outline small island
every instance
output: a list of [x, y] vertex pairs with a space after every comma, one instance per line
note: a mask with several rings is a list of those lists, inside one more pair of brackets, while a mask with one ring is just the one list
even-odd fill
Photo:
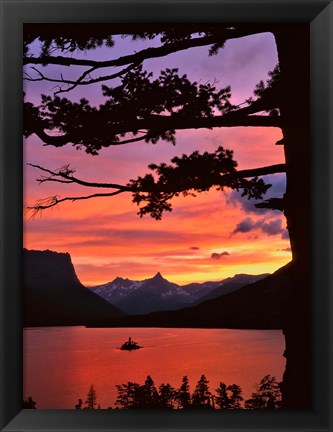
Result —
[[142, 348], [142, 346], [140, 346], [134, 341], [129, 337], [128, 341], [127, 341], [119, 348], [122, 350], [129, 350], [127, 351], [136, 350]]

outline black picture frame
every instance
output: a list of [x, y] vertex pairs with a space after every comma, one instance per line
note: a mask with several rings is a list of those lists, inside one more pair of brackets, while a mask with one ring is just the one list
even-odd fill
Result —
[[[282, 0], [154, 1], [46, 0], [42, 1], [24, 0], [0, 0], [1, 10], [1, 191], [1, 388], [0, 431], [136, 431], [141, 430], [186, 431], [244, 430], [273, 431], [332, 431], [332, 425], [332, 219], [332, 76], [332, 55], [333, 51], [332, 26], [333, 6], [330, 0]], [[313, 229], [311, 234], [313, 243], [312, 272], [312, 301], [314, 322], [312, 330], [313, 362], [313, 407], [310, 411], [240, 412], [137, 412], [106, 410], [22, 410], [22, 292], [21, 287], [23, 230], [22, 226], [23, 166], [22, 125], [22, 32], [24, 23], [91, 22], [215, 22], [219, 21], [242, 22], [310, 23], [311, 31], [311, 90], [312, 212]]]

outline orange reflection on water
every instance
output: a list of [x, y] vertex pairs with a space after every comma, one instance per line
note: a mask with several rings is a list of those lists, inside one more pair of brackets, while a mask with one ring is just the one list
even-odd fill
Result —
[[[133, 381], [142, 384], [149, 373], [158, 387], [162, 383], [169, 383], [175, 387], [179, 387], [183, 376], [188, 375], [192, 392], [201, 375], [205, 374], [210, 383], [210, 390], [214, 392], [222, 380], [228, 385], [234, 383], [240, 385], [244, 392], [244, 398], [248, 398], [258, 382], [268, 373], [281, 380], [285, 364], [283, 356], [284, 346], [284, 339], [281, 331], [267, 331], [212, 329], [137, 328], [133, 329], [87, 329], [83, 327], [51, 327], [26, 329], [24, 333], [24, 397], [32, 396], [39, 409], [73, 409], [79, 398], [85, 400], [90, 385], [93, 384], [97, 392], [97, 401], [103, 409], [114, 405], [117, 393], [115, 385]], [[130, 336], [145, 348], [136, 351], [128, 352], [119, 350], [120, 345]]]

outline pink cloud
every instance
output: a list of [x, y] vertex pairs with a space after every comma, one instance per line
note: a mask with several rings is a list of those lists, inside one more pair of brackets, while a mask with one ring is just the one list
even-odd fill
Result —
[[212, 259], [219, 260], [223, 257], [228, 256], [230, 256], [230, 253], [226, 251], [225, 251], [221, 253], [212, 253], [211, 256]]

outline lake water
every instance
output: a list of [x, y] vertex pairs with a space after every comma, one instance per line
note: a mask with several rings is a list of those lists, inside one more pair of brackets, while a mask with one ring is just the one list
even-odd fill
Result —
[[[282, 331], [272, 330], [187, 329], [163, 328], [100, 328], [70, 327], [44, 327], [24, 329], [24, 398], [31, 396], [37, 403], [37, 409], [73, 409], [79, 398], [85, 401], [89, 386], [93, 384], [97, 393], [97, 401], [103, 409], [114, 405], [117, 393], [115, 385], [132, 381], [143, 384], [147, 375], [151, 375], [157, 387], [162, 383], [169, 383], [175, 387], [179, 387], [183, 376], [188, 375], [191, 392], [202, 374], [206, 375], [211, 391], [215, 391], [221, 381], [228, 385], [234, 383], [242, 386], [244, 398], [249, 398], [255, 386], [265, 375], [270, 374], [281, 380], [285, 366], [283, 354], [285, 347]], [[122, 351], [118, 348], [130, 337], [145, 347], [136, 351]]]

